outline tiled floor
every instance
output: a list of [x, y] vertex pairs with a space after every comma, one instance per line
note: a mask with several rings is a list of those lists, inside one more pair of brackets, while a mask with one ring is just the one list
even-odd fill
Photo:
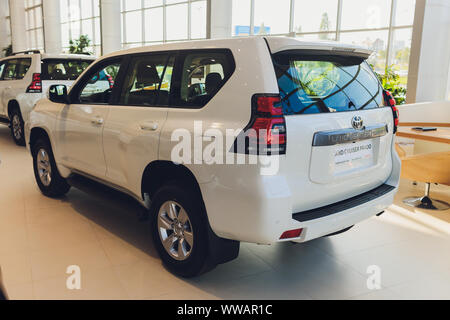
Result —
[[[237, 260], [217, 268], [212, 272], [194, 280], [184, 280], [173, 276], [164, 269], [152, 245], [148, 231], [148, 224], [139, 222], [135, 214], [138, 206], [124, 198], [101, 193], [93, 197], [73, 189], [64, 200], [49, 200], [40, 194], [34, 182], [30, 157], [25, 149], [15, 146], [6, 127], [0, 126], [0, 262], [9, 294], [12, 299], [263, 299], [388, 299], [427, 298], [450, 299], [450, 211], [436, 213], [413, 210], [402, 205], [400, 199], [408, 195], [421, 195], [424, 185], [416, 187], [404, 181], [395, 203], [383, 216], [363, 222], [345, 234], [296, 245], [288, 243], [271, 246], [244, 244]], [[79, 292], [66, 290], [66, 268], [71, 265], [80, 265], [82, 273], [82, 288]], [[367, 268], [372, 265], [379, 266], [381, 271], [381, 290], [370, 290], [367, 286]], [[433, 187], [433, 196], [450, 202], [449, 187]]]

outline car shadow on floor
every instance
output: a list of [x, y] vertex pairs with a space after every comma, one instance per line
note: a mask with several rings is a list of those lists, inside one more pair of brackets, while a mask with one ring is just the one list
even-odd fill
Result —
[[[239, 257], [233, 261], [219, 266], [207, 274], [191, 279], [180, 279], [173, 276], [174, 281], [181, 281], [183, 287], [189, 287], [200, 292], [202, 297], [206, 294], [213, 298], [236, 299], [285, 297], [295, 299], [310, 299], [301, 288], [306, 285], [313, 287], [317, 281], [322, 282], [319, 275], [325, 272], [331, 277], [339, 278], [346, 273], [336, 262], [332, 257], [308, 243], [304, 244], [293, 244], [288, 242], [270, 246], [242, 243]], [[124, 241], [153, 258], [159, 258], [151, 240], [149, 221], [139, 221], [137, 213], [142, 210], [139, 204], [130, 197], [96, 183], [92, 182], [91, 189], [82, 191], [73, 188], [67, 196], [67, 200], [76, 211], [103, 229]], [[174, 297], [181, 299], [196, 299], [197, 295], [191, 295], [187, 292]], [[148, 270], [149, 277], [158, 277], [159, 272]], [[322, 246], [328, 247], [332, 244], [326, 239], [321, 239]], [[263, 289], [264, 285], [268, 285], [277, 290], [271, 292]], [[247, 284], [243, 286], [241, 279], [245, 279]]]
[[100, 184], [89, 180], [83, 188], [73, 188], [66, 197], [71, 206], [80, 214], [108, 233], [120, 238], [141, 251], [153, 257], [159, 256], [154, 248], [150, 234], [150, 224], [148, 220], [142, 221], [140, 214], [143, 214], [143, 207], [135, 200], [129, 196]]
[[12, 138], [10, 129], [9, 128], [6, 124], [0, 123], [0, 145], [15, 145], [15, 144]]

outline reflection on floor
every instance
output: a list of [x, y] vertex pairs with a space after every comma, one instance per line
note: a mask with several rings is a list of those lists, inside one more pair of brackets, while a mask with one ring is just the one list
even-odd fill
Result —
[[[164, 269], [151, 243], [147, 223], [140, 223], [136, 217], [136, 205], [123, 197], [103, 195], [91, 196], [74, 189], [63, 200], [50, 200], [40, 194], [34, 182], [30, 157], [25, 149], [15, 146], [6, 127], [0, 127], [0, 262], [9, 294], [12, 299], [263, 299], [392, 299], [401, 298], [450, 299], [450, 212], [424, 212], [403, 206], [400, 200], [406, 196], [423, 194], [423, 185], [416, 186], [404, 181], [395, 203], [384, 215], [367, 220], [345, 234], [296, 245], [288, 243], [271, 246], [243, 244], [240, 256], [236, 261], [220, 266], [210, 273], [194, 280], [184, 280], [173, 276]], [[82, 291], [70, 291], [66, 289], [66, 268], [71, 265], [80, 265], [82, 273]], [[374, 265], [379, 266], [381, 271], [381, 290], [368, 290], [368, 267]], [[432, 186], [432, 196], [450, 202], [449, 188]]]

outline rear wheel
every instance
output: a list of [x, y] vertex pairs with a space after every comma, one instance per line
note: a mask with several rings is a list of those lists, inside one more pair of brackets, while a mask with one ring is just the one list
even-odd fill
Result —
[[153, 198], [151, 210], [150, 214], [152, 222], [152, 234], [155, 246], [165, 266], [174, 274], [184, 277], [191, 277], [199, 275], [209, 270], [211, 266], [208, 265], [208, 233], [206, 215], [200, 201], [200, 197], [188, 188], [183, 188], [174, 183], [163, 186], [158, 190]]
[[63, 196], [70, 190], [70, 186], [66, 181], [59, 173], [54, 158], [50, 145], [47, 139], [40, 138], [32, 147], [33, 162], [35, 177], [37, 183], [42, 193], [47, 196], [54, 198]]
[[10, 114], [10, 127], [12, 136], [16, 144], [20, 146], [25, 146], [24, 129], [24, 122], [21, 114], [19, 109], [16, 107], [13, 109]]

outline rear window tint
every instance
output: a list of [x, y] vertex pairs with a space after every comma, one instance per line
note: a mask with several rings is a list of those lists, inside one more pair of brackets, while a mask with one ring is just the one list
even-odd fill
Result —
[[80, 75], [93, 61], [89, 60], [79, 60], [57, 59], [48, 59], [43, 61], [41, 70], [42, 74], [42, 80], [76, 80]]
[[185, 52], [181, 56], [182, 66], [179, 82], [182, 84], [174, 90], [172, 105], [184, 107], [200, 108], [206, 105], [219, 91], [231, 76], [235, 69], [234, 60], [229, 50], [202, 50], [198, 51]]
[[16, 75], [16, 79], [23, 79], [27, 73], [31, 65], [31, 59], [20, 59], [19, 62], [19, 64]]
[[309, 114], [350, 111], [372, 109], [384, 106], [383, 91], [377, 78], [365, 60], [359, 57], [343, 56], [290, 54], [282, 53], [274, 56], [274, 64], [284, 111], [285, 115], [296, 114]]

